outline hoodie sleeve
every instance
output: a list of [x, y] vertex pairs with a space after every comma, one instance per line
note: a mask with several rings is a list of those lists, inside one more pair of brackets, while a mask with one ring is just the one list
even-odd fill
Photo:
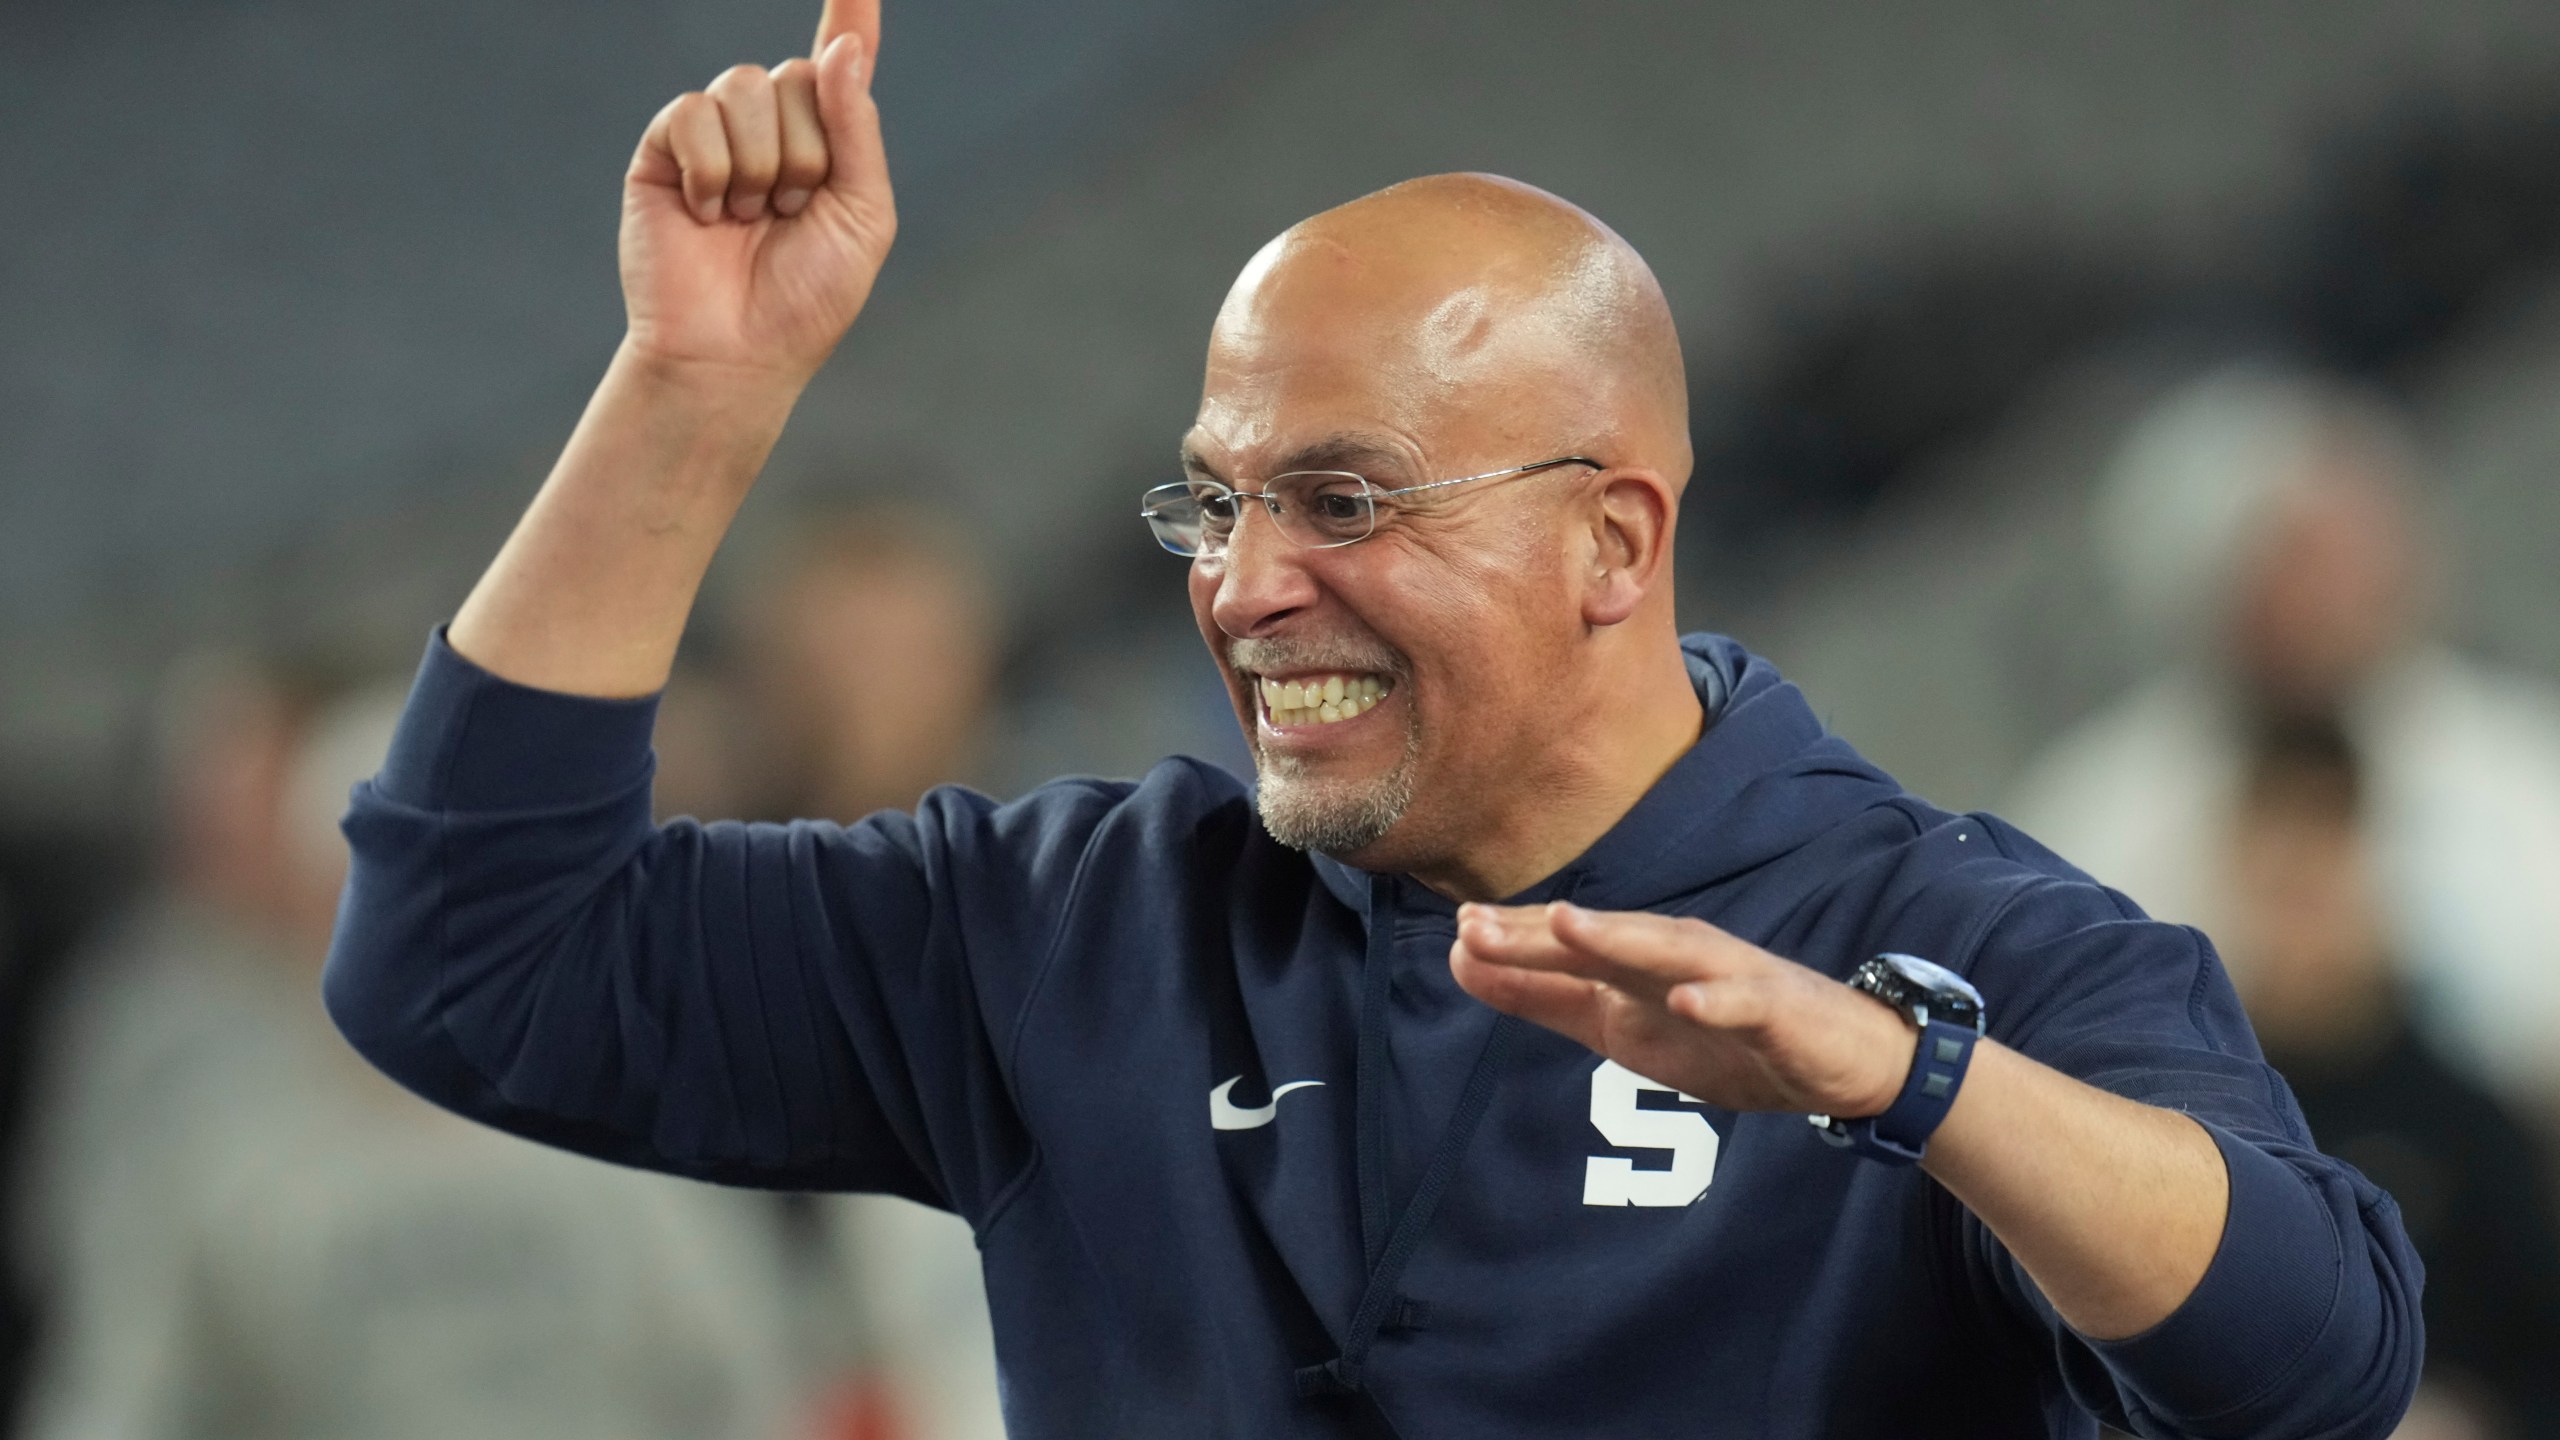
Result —
[[792, 1188], [881, 1190], [976, 1215], [1030, 1154], [999, 1063], [1021, 986], [1066, 903], [1081, 845], [1126, 786], [1066, 781], [1005, 808], [962, 790], [936, 791], [913, 816], [889, 811], [852, 825], [651, 824], [653, 700], [603, 701], [514, 686], [463, 660], [437, 636], [430, 647], [382, 772], [356, 789], [344, 824], [353, 856], [323, 988], [330, 1013], [353, 1045], [393, 1078], [439, 1105], [513, 1133], [603, 1159], [723, 1182]]
[[[2148, 1437], [2387, 1437], [2414, 1393], [2424, 1346], [2419, 1307], [2422, 1273], [2393, 1200], [2352, 1168], [2317, 1151], [2285, 1082], [2264, 1061], [2216, 954], [2200, 932], [2146, 920], [2130, 902], [2077, 876], [2035, 880], [2009, 902], [1977, 951], [1971, 976], [1990, 1002], [1993, 1038], [2098, 1087], [2190, 1115], [2204, 1126], [2225, 1159], [2231, 1191], [2224, 1235], [2206, 1274], [2183, 1305], [2151, 1330], [2125, 1340], [2093, 1341], [2070, 1330], [1986, 1227], [1967, 1216], [1968, 1245], [2010, 1305], [2047, 1331], [2074, 1397], [2109, 1422]], [[2029, 840], [1995, 821], [1985, 826], [2011, 854], [2047, 859]]]

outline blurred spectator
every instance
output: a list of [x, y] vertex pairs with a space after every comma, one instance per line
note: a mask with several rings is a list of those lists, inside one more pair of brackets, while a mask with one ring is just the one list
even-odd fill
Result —
[[39, 1137], [17, 1237], [56, 1299], [31, 1397], [30, 1435], [121, 1437], [721, 1437], [772, 1440], [784, 1410], [772, 1251], [741, 1196], [601, 1165], [496, 1135], [423, 1106], [380, 1080], [329, 1031], [316, 984], [345, 859], [335, 823], [350, 784], [378, 766], [400, 698], [386, 690], [341, 699], [325, 680], [235, 664], [194, 674], [171, 697], [165, 881], [67, 983], [41, 1067]]
[[2413, 509], [2416, 453], [2396, 414], [2374, 398], [2302, 377], [2238, 369], [2209, 377], [2170, 397], [2135, 427], [2098, 499], [2096, 540], [2141, 640], [2171, 658], [2158, 675], [2063, 738], [2029, 772], [2012, 812], [2026, 829], [2154, 914], [2225, 935], [2229, 918], [2212, 873], [2244, 777], [2249, 737], [2264, 718], [2338, 713], [2365, 761], [2383, 913], [2420, 1021], [2451, 1055], [2537, 1109], [2560, 1104], [2560, 885], [2560, 699], [2539, 685], [2456, 655], [2427, 636], [2428, 558]]
[[2227, 855], [2230, 923], [2224, 940], [2244, 980], [2242, 994], [2270, 1060], [2286, 1075], [2321, 1146], [2362, 1169], [2395, 1196], [2426, 1267], [2427, 1383], [2438, 1428], [2446, 1434], [2467, 1413], [2475, 1435], [2560, 1437], [2560, 1388], [2548, 1362], [2560, 1348], [2560, 1242], [2537, 1141], [2486, 1092], [2454, 1071], [2408, 1023], [2360, 819], [2361, 781], [2352, 747], [2335, 721], [2300, 717], [2266, 725], [2244, 776]]
[[765, 756], [768, 818], [853, 820], [882, 808], [911, 808], [933, 784], [973, 780], [982, 770], [999, 643], [995, 600], [966, 540], [903, 512], [862, 509], [801, 524], [771, 585], [746, 599], [747, 658], [759, 711], [775, 742]]
[[690, 641], [661, 695], [653, 733], [653, 810], [660, 823], [684, 816], [707, 822], [745, 817], [756, 805], [755, 745], [747, 738], [753, 726], [735, 678], [724, 664], [699, 660]]
[[[111, 839], [67, 831], [57, 815], [39, 828], [30, 817], [20, 817], [21, 828], [0, 825], [0, 1200], [17, 1193], [24, 1149], [31, 1044], [57, 977], [88, 934], [132, 884], [128, 857]], [[0, 1434], [9, 1433], [9, 1418], [16, 1416], [38, 1308], [19, 1257], [0, 1251]]]
[[[1000, 650], [997, 603], [966, 542], [909, 513], [861, 508], [802, 520], [765, 586], [741, 598], [742, 648], [757, 725], [734, 731], [767, 740], [738, 769], [764, 793], [759, 818], [852, 821], [884, 808], [911, 808], [937, 784], [976, 781], [994, 771], [992, 699]], [[865, 1365], [848, 1373], [825, 1428], [841, 1440], [1002, 1440], [991, 1332], [975, 1241], [958, 1218], [891, 1197], [851, 1196], [808, 1201], [797, 1214], [801, 1274], [828, 1277], [852, 1303]], [[802, 1321], [822, 1346], [839, 1322], [824, 1297], [803, 1297]], [[679, 715], [713, 712], [713, 700], [695, 694]], [[660, 726], [661, 752], [695, 721], [680, 718], [677, 735]]]

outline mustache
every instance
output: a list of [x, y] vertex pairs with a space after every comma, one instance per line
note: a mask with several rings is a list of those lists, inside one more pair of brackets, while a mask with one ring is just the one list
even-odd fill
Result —
[[1410, 672], [1404, 656], [1382, 643], [1350, 636], [1229, 639], [1225, 655], [1232, 669], [1259, 674], [1296, 670], [1336, 670], [1376, 672], [1402, 678]]

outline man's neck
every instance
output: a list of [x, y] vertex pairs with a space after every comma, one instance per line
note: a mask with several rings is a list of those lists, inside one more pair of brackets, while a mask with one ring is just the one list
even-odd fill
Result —
[[1450, 845], [1441, 857], [1409, 868], [1412, 878], [1451, 901], [1496, 901], [1516, 895], [1571, 863], [1611, 830], [1697, 742], [1705, 728], [1706, 716], [1676, 641], [1624, 682], [1594, 688], [1601, 697], [1572, 764], [1543, 784], [1507, 786], [1520, 800]]

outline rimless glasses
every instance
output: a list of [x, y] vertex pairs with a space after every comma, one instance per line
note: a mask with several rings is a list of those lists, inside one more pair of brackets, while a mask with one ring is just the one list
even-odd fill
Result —
[[1223, 554], [1249, 500], [1261, 502], [1279, 533], [1303, 548], [1337, 548], [1368, 538], [1377, 528], [1380, 502], [1477, 481], [1519, 476], [1567, 465], [1606, 469], [1600, 462], [1583, 456], [1568, 456], [1521, 466], [1399, 488], [1382, 488], [1357, 473], [1345, 471], [1295, 471], [1269, 478], [1260, 493], [1197, 478], [1156, 487], [1142, 495], [1142, 513], [1163, 548], [1184, 558]]

